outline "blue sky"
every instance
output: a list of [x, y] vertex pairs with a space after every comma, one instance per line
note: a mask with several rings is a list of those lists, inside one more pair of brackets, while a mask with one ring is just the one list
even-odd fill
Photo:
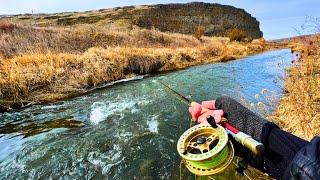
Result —
[[[244, 9], [255, 17], [260, 21], [260, 26], [266, 39], [274, 39], [300, 35], [294, 28], [299, 28], [305, 21], [307, 16], [320, 17], [320, 0], [224, 0], [208, 1], [204, 0], [203, 2], [218, 3], [233, 6]], [[8, 14], [31, 13], [32, 10], [35, 13], [46, 13], [70, 11], [81, 11], [114, 7], [123, 6], [134, 5], [168, 3], [180, 3], [191, 2], [193, 1], [157, 0], [152, 1], [142, 0], [131, 0], [129, 1], [119, 0], [44, 0], [0, 0], [0, 14]]]

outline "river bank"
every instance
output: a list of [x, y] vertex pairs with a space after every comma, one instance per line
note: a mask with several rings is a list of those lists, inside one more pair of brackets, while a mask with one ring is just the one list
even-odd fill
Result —
[[288, 71], [288, 75], [283, 97], [275, 113], [271, 118], [275, 122], [282, 128], [302, 138], [309, 140], [314, 136], [319, 134], [320, 125], [319, 120], [319, 51], [319, 36], [308, 36], [289, 40], [266, 43], [262, 40], [255, 40], [251, 43], [230, 42], [228, 38], [210, 37], [202, 37], [201, 41], [192, 36], [173, 33], [165, 33], [154, 30], [110, 28], [83, 25], [70, 28], [43, 28], [10, 24], [1, 25], [0, 77], [0, 112], [41, 103], [52, 102], [81, 95], [109, 83], [139, 75], [150, 74], [172, 71], [198, 65], [232, 60], [259, 53], [270, 49], [289, 48], [302, 54], [301, 60], [297, 62], [295, 67]]
[[5, 111], [30, 105], [55, 101], [67, 98], [78, 96], [104, 84], [138, 75], [178, 70], [196, 65], [228, 61], [259, 53], [265, 50], [265, 40], [255, 40], [249, 43], [230, 42], [228, 38], [210, 37], [202, 37], [200, 41], [192, 36], [173, 33], [165, 33], [154, 30], [132, 29], [121, 29], [84, 25], [66, 28], [50, 27], [45, 28], [20, 26], [15, 24], [2, 24], [0, 47], [1, 47], [0, 58], [0, 110]]
[[297, 136], [306, 140], [310, 140], [315, 136], [320, 135], [320, 53], [319, 49], [320, 45], [320, 35], [306, 36], [292, 39], [287, 45], [294, 51], [301, 53], [301, 59], [295, 62], [295, 66], [288, 70], [285, 85], [284, 95], [282, 97], [274, 115], [270, 118], [275, 122], [283, 129]]

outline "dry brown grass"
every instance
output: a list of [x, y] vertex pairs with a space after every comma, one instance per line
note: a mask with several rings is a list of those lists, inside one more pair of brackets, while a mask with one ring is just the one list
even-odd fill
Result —
[[51, 27], [47, 28], [34, 27], [30, 26], [14, 25], [15, 28], [4, 31], [0, 31], [0, 54], [6, 58], [10, 58], [17, 55], [34, 54], [38, 53], [42, 54], [47, 53], [69, 53], [78, 54], [83, 53], [91, 47], [104, 47], [102, 48], [122, 46], [120, 47], [142, 47], [146, 48], [150, 47], [154, 48], [167, 47], [193, 47], [201, 44], [196, 39], [191, 36], [171, 33], [164, 33], [154, 30], [132, 29], [133, 30], [121, 29], [113, 26], [103, 27], [92, 25], [84, 25], [66, 28]]
[[169, 33], [164, 33], [154, 30], [147, 30], [135, 29], [131, 30], [107, 29], [102, 27], [84, 26], [69, 28], [46, 28], [24, 27], [17, 25], [13, 30], [1, 34], [0, 45], [0, 109], [10, 109], [25, 106], [30, 104], [53, 101], [78, 95], [93, 89], [106, 83], [132, 76], [136, 74], [145, 74], [180, 69], [195, 65], [222, 61], [228, 55], [235, 59], [260, 52], [265, 48], [262, 42], [247, 44], [235, 42], [231, 42], [226, 38], [216, 38], [202, 37], [202, 43], [192, 36]]
[[296, 66], [289, 70], [285, 86], [286, 94], [283, 96], [274, 116], [272, 118], [281, 128], [298, 136], [304, 139], [309, 140], [315, 136], [320, 134], [320, 54], [319, 50], [320, 44], [320, 35], [299, 39], [289, 44], [294, 51], [302, 52], [302, 57], [300, 61], [296, 62]]
[[247, 37], [245, 32], [244, 31], [237, 28], [232, 29], [229, 33], [228, 36], [230, 39], [230, 41], [236, 41], [240, 42], [245, 41], [246, 37]]
[[14, 24], [8, 21], [0, 21], [0, 31], [1, 33], [10, 32], [14, 30], [17, 26]]
[[194, 34], [194, 37], [200, 41], [201, 41], [201, 37], [205, 34], [205, 28], [202, 26], [198, 26]]

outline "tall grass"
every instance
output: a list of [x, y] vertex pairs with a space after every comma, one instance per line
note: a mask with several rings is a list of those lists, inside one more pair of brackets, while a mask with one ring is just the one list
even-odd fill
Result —
[[0, 21], [0, 54], [6, 58], [9, 58], [17, 55], [41, 53], [72, 53], [76, 54], [83, 53], [91, 47], [104, 47], [102, 48], [122, 46], [123, 47], [152, 47], [156, 48], [163, 47], [193, 47], [201, 44], [196, 39], [191, 36], [171, 33], [164, 33], [154, 30], [132, 29], [133, 30], [122, 29], [112, 26], [105, 27], [94, 25], [83, 25], [72, 27], [63, 28], [53, 27], [48, 27], [44, 28], [28, 26], [16, 25]]
[[170, 33], [165, 33], [153, 30], [132, 29], [134, 30], [112, 29], [95, 26], [84, 26], [69, 28], [48, 28], [26, 27], [15, 25], [13, 29], [1, 33], [0, 48], [0, 109], [9, 109], [36, 103], [48, 102], [78, 95], [106, 83], [132, 76], [136, 74], [145, 74], [180, 69], [195, 65], [222, 61], [227, 55], [233, 58], [238, 58], [264, 50], [264, 44], [259, 42], [247, 44], [231, 42], [226, 38], [216, 38], [202, 37], [202, 43], [192, 36]]
[[13, 28], [14, 30], [17, 26], [14, 24], [8, 21], [0, 21], [0, 32], [3, 33], [13, 31]]
[[296, 62], [296, 66], [289, 70], [285, 86], [285, 90], [286, 94], [283, 96], [274, 116], [271, 118], [281, 127], [287, 131], [307, 140], [309, 140], [315, 136], [320, 134], [320, 54], [319, 50], [320, 44], [320, 36], [318, 35], [296, 39], [290, 44], [293, 50], [302, 53], [302, 58]]
[[244, 31], [237, 28], [232, 29], [229, 33], [228, 36], [230, 39], [230, 41], [236, 41], [240, 42], [245, 41], [246, 37], [247, 37], [245, 32]]

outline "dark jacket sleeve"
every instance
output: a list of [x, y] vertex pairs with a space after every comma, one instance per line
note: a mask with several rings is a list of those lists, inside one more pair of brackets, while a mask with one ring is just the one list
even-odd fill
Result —
[[266, 171], [269, 175], [277, 179], [282, 179], [289, 166], [292, 162], [295, 157], [300, 150], [305, 147], [310, 143], [300, 138], [280, 129], [281, 128], [270, 122], [263, 127], [262, 134], [262, 142], [265, 147], [265, 152], [261, 158], [263, 163], [261, 165]]
[[320, 171], [319, 159], [320, 153], [319, 151], [320, 147], [320, 138], [318, 137], [314, 138], [311, 142], [306, 141], [287, 132], [282, 130], [272, 122], [269, 122], [263, 118], [257, 115], [233, 99], [226, 97], [221, 97], [216, 100], [216, 108], [224, 110], [226, 118], [236, 127], [243, 132], [250, 135], [257, 140], [263, 143], [265, 147], [265, 151], [262, 156], [256, 157], [252, 156], [243, 146], [238, 146], [235, 143], [236, 150], [241, 155], [247, 156], [246, 159], [250, 159], [250, 164], [267, 173], [271, 176], [278, 179], [320, 179], [319, 171]]
[[309, 144], [304, 147], [297, 153], [287, 169], [282, 179], [320, 179], [320, 137], [315, 137]]

